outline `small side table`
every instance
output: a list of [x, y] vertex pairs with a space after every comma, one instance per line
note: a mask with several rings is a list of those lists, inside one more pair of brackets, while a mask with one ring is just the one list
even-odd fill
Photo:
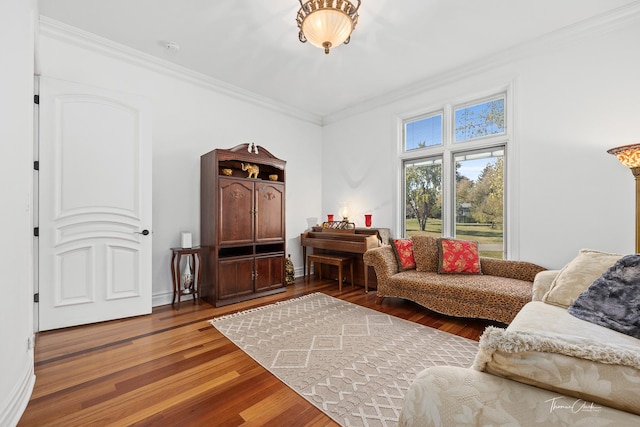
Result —
[[[172, 253], [171, 266], [173, 285], [173, 294], [172, 305], [173, 307], [177, 296], [177, 308], [179, 311], [181, 296], [188, 295], [193, 295], [194, 304], [199, 303], [200, 294], [202, 265], [201, 264], [201, 247], [194, 247], [192, 248], [171, 248]], [[180, 271], [181, 259], [184, 256], [189, 256], [191, 259], [193, 279], [193, 287], [186, 290], [181, 289], [181, 269]]]

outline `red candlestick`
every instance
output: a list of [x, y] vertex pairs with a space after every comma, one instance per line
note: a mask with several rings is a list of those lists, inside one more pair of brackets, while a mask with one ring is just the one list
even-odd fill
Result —
[[327, 221], [329, 222], [333, 222], [334, 218], [334, 215], [332, 214], [328, 214], [327, 217]]
[[372, 214], [366, 214], [364, 215], [365, 219], [365, 226], [367, 227], [371, 227], [372, 223]]

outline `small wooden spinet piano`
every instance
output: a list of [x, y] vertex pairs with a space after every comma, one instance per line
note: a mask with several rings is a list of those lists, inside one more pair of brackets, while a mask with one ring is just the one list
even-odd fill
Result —
[[[316, 254], [326, 253], [339, 254], [346, 254], [354, 256], [354, 279], [355, 283], [366, 287], [376, 284], [375, 278], [375, 274], [369, 275], [369, 268], [373, 273], [373, 268], [365, 266], [362, 255], [369, 249], [380, 246], [381, 242], [380, 234], [377, 229], [366, 229], [356, 228], [353, 232], [347, 233], [339, 231], [334, 232], [325, 230], [323, 231], [322, 227], [313, 227], [311, 231], [305, 232], [301, 234], [301, 243], [303, 251], [303, 271], [306, 276], [306, 270], [307, 248], [311, 246]], [[330, 277], [331, 274], [326, 274], [323, 269], [323, 277]], [[322, 268], [331, 269], [331, 266], [323, 266]]]

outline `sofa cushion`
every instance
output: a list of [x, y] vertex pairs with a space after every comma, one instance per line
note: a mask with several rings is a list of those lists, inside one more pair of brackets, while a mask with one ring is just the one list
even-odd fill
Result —
[[536, 264], [524, 261], [499, 259], [486, 257], [480, 257], [480, 261], [482, 274], [486, 275], [510, 278], [531, 282], [535, 280], [537, 274], [545, 270], [545, 268]]
[[619, 259], [623, 256], [622, 255], [609, 253], [586, 249], [582, 249], [577, 256], [564, 267], [556, 277], [552, 283], [550, 289], [543, 297], [542, 301], [551, 304], [567, 308], [571, 305], [580, 294], [584, 291], [599, 277]]
[[640, 255], [629, 255], [620, 259], [585, 291], [579, 295], [575, 302], [569, 308], [569, 313], [576, 317], [587, 321], [640, 339], [640, 316], [638, 316], [638, 307], [640, 307]]
[[398, 265], [399, 270], [402, 271], [416, 268], [416, 264], [413, 252], [413, 244], [411, 239], [392, 239], [391, 243]]
[[634, 413], [640, 414], [640, 341], [634, 338], [573, 317], [566, 309], [535, 301], [525, 305], [507, 329], [488, 327], [480, 340], [480, 349], [473, 366], [475, 369], [584, 400]]
[[419, 372], [406, 394], [398, 423], [398, 427], [431, 426], [589, 426], [627, 426], [640, 425], [639, 417], [630, 413], [598, 405], [591, 406], [590, 403], [553, 392], [474, 370], [451, 366], [433, 366]]
[[395, 274], [389, 278], [385, 291], [385, 296], [397, 296], [411, 300], [437, 312], [453, 316], [488, 319], [504, 323], [509, 323], [523, 306], [531, 300], [531, 282], [508, 278], [484, 275], [467, 275], [439, 274], [435, 272], [419, 272], [415, 269]]
[[420, 272], [436, 272], [438, 267], [438, 253], [437, 238], [430, 236], [413, 236], [412, 239], [413, 244], [414, 256], [416, 263], [416, 270]]
[[481, 274], [478, 244], [476, 241], [469, 241], [457, 239], [445, 238], [437, 238], [438, 254], [438, 273], [443, 274], [453, 273], [460, 274]]
[[558, 274], [560, 270], [547, 270], [545, 271], [541, 271], [536, 274], [533, 283], [533, 290], [532, 301], [542, 301], [543, 297], [549, 290], [553, 281]]

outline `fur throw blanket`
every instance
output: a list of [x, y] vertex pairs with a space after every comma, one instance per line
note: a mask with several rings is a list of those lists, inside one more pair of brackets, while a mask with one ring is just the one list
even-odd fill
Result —
[[640, 369], [640, 353], [635, 349], [584, 341], [578, 344], [563, 340], [561, 336], [555, 335], [546, 335], [542, 333], [531, 333], [519, 331], [510, 331], [492, 326], [488, 326], [480, 338], [479, 349], [474, 362], [472, 368], [479, 371], [484, 371], [486, 365], [492, 358], [493, 353], [497, 351], [508, 353], [518, 353], [532, 351], [548, 353], [555, 353], [578, 358], [585, 359], [606, 364], [621, 365]]
[[590, 285], [585, 291], [581, 293], [573, 304], [568, 309], [569, 313], [578, 318], [640, 339], [640, 254], [624, 256]]

